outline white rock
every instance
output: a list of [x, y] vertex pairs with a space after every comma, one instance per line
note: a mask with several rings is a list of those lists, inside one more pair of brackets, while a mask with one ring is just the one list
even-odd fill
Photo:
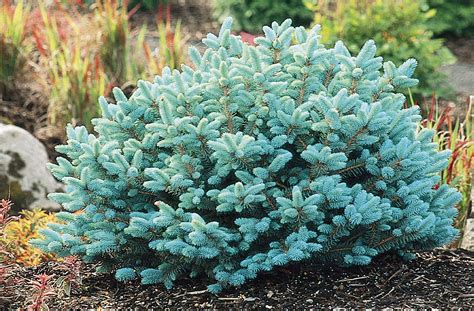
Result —
[[46, 150], [42, 143], [27, 131], [21, 128], [11, 125], [0, 124], [0, 198], [8, 198], [10, 194], [10, 199], [14, 204], [12, 210], [17, 211], [24, 209], [42, 208], [48, 210], [58, 210], [60, 206], [46, 198], [47, 194], [62, 189], [62, 185], [56, 181], [47, 168], [48, 158]]

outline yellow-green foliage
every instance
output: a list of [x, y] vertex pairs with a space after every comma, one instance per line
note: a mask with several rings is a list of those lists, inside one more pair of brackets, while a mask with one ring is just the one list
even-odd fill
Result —
[[100, 42], [100, 55], [105, 67], [106, 72], [111, 81], [117, 85], [121, 85], [127, 82], [135, 82], [143, 71], [143, 64], [137, 60], [137, 50], [142, 48], [144, 37], [144, 32], [142, 36], [138, 36], [136, 42], [132, 42], [132, 37], [131, 28], [129, 24], [129, 16], [134, 14], [127, 11], [127, 6], [116, 0], [97, 0], [95, 3], [95, 8], [94, 12], [99, 32]]
[[444, 76], [437, 70], [440, 66], [454, 62], [455, 58], [449, 50], [443, 46], [443, 39], [433, 39], [432, 32], [426, 27], [428, 19], [435, 18], [435, 10], [424, 10], [421, 0], [395, 0], [391, 1], [381, 0], [306, 0], [307, 5], [315, 12], [314, 24], [322, 24], [321, 41], [331, 47], [338, 40], [343, 40], [348, 48], [353, 53], [357, 53], [367, 39], [373, 39], [377, 46], [377, 54], [383, 57], [385, 61], [390, 60], [399, 66], [406, 58], [415, 57], [419, 63], [414, 75], [421, 83], [413, 91], [415, 95], [424, 95], [430, 96], [435, 89], [438, 95], [449, 95], [451, 91], [444, 82]]
[[19, 1], [17, 5], [13, 6], [9, 1], [5, 0], [0, 2], [0, 94], [4, 91], [10, 89], [15, 78], [22, 74], [27, 63], [28, 55], [31, 50], [31, 44], [27, 39], [25, 32], [25, 26], [29, 18], [30, 6], [25, 6], [23, 0]]
[[470, 0], [428, 0], [427, 3], [430, 7], [436, 10], [436, 18], [429, 20], [429, 26], [436, 34], [440, 34], [445, 37], [454, 35], [461, 37], [470, 37], [474, 36], [474, 1]]
[[21, 212], [21, 217], [7, 223], [4, 229], [3, 233], [0, 237], [0, 244], [6, 252], [10, 254], [15, 262], [23, 265], [32, 266], [39, 264], [43, 261], [55, 258], [54, 255], [44, 253], [36, 248], [29, 245], [29, 240], [39, 237], [38, 232], [40, 229], [45, 228], [47, 223], [53, 222], [57, 221], [55, 215], [51, 214], [39, 209], [36, 209], [32, 211], [26, 210]]

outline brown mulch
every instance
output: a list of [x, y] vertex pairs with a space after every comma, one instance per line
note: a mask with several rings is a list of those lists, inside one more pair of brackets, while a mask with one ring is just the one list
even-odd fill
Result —
[[[217, 34], [220, 28], [220, 24], [213, 16], [212, 11], [211, 2], [207, 0], [183, 0], [179, 1], [172, 1], [170, 5], [171, 21], [173, 26], [172, 30], [173, 30], [177, 22], [181, 20], [181, 31], [182, 37], [188, 45], [193, 45], [199, 47], [203, 46], [201, 40], [209, 33]], [[147, 24], [148, 28], [148, 32], [147, 36], [151, 35], [157, 38], [158, 34], [156, 31], [156, 18], [158, 13], [158, 9], [156, 12], [150, 11], [137, 11], [131, 18], [131, 24], [138, 30], [143, 24]], [[150, 42], [153, 47], [153, 42]]]
[[31, 79], [17, 84], [14, 90], [6, 91], [0, 89], [0, 123], [11, 124], [23, 128], [32, 134], [44, 144], [50, 160], [55, 159], [58, 155], [54, 148], [57, 145], [63, 142], [64, 130], [53, 127], [48, 125], [48, 99], [44, 91], [44, 86], [40, 77], [36, 77], [37, 80]]
[[[96, 274], [90, 266], [83, 271], [83, 284], [80, 288], [74, 289], [70, 297], [60, 295], [49, 300], [48, 305], [51, 310], [57, 310], [95, 308], [160, 308], [179, 309], [199, 308], [216, 309], [261, 309], [358, 307], [371, 308], [400, 307], [408, 308], [433, 307], [439, 308], [443, 307], [474, 308], [474, 252], [460, 250], [438, 250], [422, 253], [413, 261], [405, 262], [394, 255], [385, 255], [378, 258], [370, 266], [346, 268], [316, 265], [306, 266], [294, 266], [260, 275], [257, 280], [247, 283], [243, 287], [228, 289], [218, 296], [207, 293], [206, 288], [207, 280], [199, 279], [189, 279], [178, 282], [172, 290], [166, 290], [162, 285], [144, 286], [134, 282], [128, 284], [118, 283], [112, 276]], [[31, 279], [34, 273], [58, 273], [57, 263], [51, 262], [34, 268], [16, 270], [15, 275], [20, 279]], [[16, 296], [5, 307], [14, 309], [24, 306], [25, 297], [31, 297], [31, 290], [24, 286], [17, 289]]]

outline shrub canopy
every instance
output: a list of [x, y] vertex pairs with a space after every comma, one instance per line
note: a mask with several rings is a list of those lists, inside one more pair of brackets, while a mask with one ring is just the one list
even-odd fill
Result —
[[67, 209], [57, 216], [65, 222], [43, 231], [44, 239], [31, 242], [45, 250], [63, 256], [75, 254], [90, 262], [101, 262], [101, 270], [114, 271], [118, 280], [130, 280], [139, 276], [144, 284], [163, 282], [168, 288], [182, 275], [204, 275], [215, 281], [208, 289], [215, 293], [228, 286], [237, 286], [265, 271], [295, 262], [328, 261], [342, 265], [366, 265], [378, 254], [393, 250], [408, 258], [412, 250], [432, 248], [452, 241], [458, 233], [452, 226], [460, 194], [446, 185], [439, 185], [439, 171], [446, 166], [448, 152], [438, 152], [431, 140], [434, 131], [419, 128], [419, 107], [404, 108], [405, 97], [396, 91], [415, 85], [418, 81], [411, 78], [417, 62], [411, 59], [398, 67], [377, 57], [374, 42], [368, 41], [357, 56], [351, 56], [341, 41], [328, 50], [318, 43], [318, 26], [309, 31], [302, 27], [292, 28], [290, 20], [263, 28], [266, 37], [256, 38], [257, 46], [249, 46], [230, 33], [231, 19], [226, 19], [218, 36], [210, 34], [203, 41], [209, 48], [202, 54], [191, 47], [192, 68], [184, 65], [181, 72], [166, 70], [151, 83], [140, 80], [138, 89], [127, 99], [119, 89], [114, 90], [116, 104], [109, 104], [101, 97], [102, 117], [94, 120], [96, 134], [88, 134], [84, 127], [68, 128], [68, 143], [57, 148], [70, 159], [60, 158], [50, 167], [55, 176], [67, 185], [67, 192], [49, 195]]

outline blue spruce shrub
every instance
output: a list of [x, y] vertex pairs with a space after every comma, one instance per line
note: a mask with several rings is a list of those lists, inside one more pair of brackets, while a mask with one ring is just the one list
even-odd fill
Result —
[[181, 275], [203, 275], [215, 281], [208, 289], [215, 293], [228, 286], [238, 286], [256, 277], [258, 273], [296, 262], [329, 261], [342, 265], [367, 265], [375, 255], [395, 250], [403, 256], [410, 256], [412, 250], [429, 249], [451, 242], [459, 233], [452, 225], [460, 195], [446, 185], [439, 186], [439, 173], [447, 164], [448, 152], [437, 152], [432, 139], [433, 131], [419, 127], [419, 107], [404, 108], [405, 97], [396, 91], [416, 85], [417, 80], [411, 78], [417, 61], [410, 59], [398, 67], [375, 56], [376, 46], [369, 40], [357, 56], [351, 56], [342, 41], [327, 50], [318, 41], [318, 26], [309, 31], [302, 27], [292, 28], [290, 20], [263, 28], [266, 37], [256, 38], [257, 46], [248, 46], [230, 32], [231, 19], [226, 19], [218, 36], [210, 34], [203, 41], [209, 48], [202, 54], [191, 48], [192, 67], [183, 65], [180, 72], [167, 69], [152, 82], [139, 81], [137, 90], [128, 98], [118, 89], [114, 90], [116, 105], [100, 98], [102, 117], [94, 120], [95, 134], [89, 134], [84, 127], [68, 128], [68, 143], [56, 149], [69, 159], [60, 157], [51, 168], [56, 178], [67, 185], [67, 193], [52, 193], [50, 198], [62, 204], [65, 210], [57, 215], [63, 222], [43, 231], [44, 239], [31, 241], [43, 250], [63, 256], [78, 255], [88, 262], [100, 262], [100, 271], [114, 271], [117, 279], [125, 281], [140, 277], [143, 284], [162, 283], [169, 289]]

